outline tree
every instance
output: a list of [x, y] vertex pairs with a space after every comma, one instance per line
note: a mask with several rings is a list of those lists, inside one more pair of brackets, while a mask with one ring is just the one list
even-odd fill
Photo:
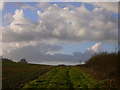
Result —
[[27, 59], [21, 59], [21, 60], [17, 62], [21, 63], [29, 63], [25, 60]]

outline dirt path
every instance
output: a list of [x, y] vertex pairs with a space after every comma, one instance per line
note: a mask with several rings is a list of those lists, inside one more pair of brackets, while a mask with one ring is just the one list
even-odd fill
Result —
[[81, 69], [76, 67], [68, 67], [60, 66], [62, 67], [57, 67], [54, 69], [45, 74], [39, 78], [26, 85], [24, 88], [62, 88], [71, 89], [73, 90], [75, 88], [99, 88], [98, 83], [97, 85], [97, 80], [95, 79], [90, 75]]

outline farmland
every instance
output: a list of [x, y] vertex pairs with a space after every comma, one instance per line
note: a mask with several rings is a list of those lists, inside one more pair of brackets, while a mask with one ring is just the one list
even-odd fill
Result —
[[[26, 88], [24, 89], [31, 88], [63, 88], [68, 89], [83, 88], [105, 88], [110, 89], [115, 88], [119, 88], [118, 84], [120, 80], [118, 75], [119, 69], [120, 68], [118, 65], [119, 63], [118, 54], [114, 53], [110, 54], [101, 53], [101, 54], [93, 56], [89, 61], [87, 61], [85, 65], [68, 66], [64, 65], [53, 66], [47, 65], [43, 65], [24, 63], [20, 63], [5, 61], [3, 61], [2, 66], [2, 84], [3, 88], [14, 88], [12, 89], [19, 88]], [[107, 63], [108, 62], [110, 63]]]
[[2, 87], [5, 88], [20, 88], [24, 86], [24, 84], [25, 84], [37, 78], [41, 75], [42, 75], [54, 67], [51, 66], [43, 65], [27, 64], [22, 63], [8, 62], [4, 61], [3, 63], [2, 61]]
[[69, 89], [74, 88], [101, 88], [98, 85], [99, 82], [100, 84], [100, 81], [98, 81], [95, 79], [89, 74], [85, 72], [81, 69], [77, 67], [65, 66], [61, 67], [63, 66], [60, 66], [50, 71], [37, 79], [31, 82], [25, 86], [23, 87], [26, 88], [57, 88], [55, 87], [60, 88], [65, 88]]

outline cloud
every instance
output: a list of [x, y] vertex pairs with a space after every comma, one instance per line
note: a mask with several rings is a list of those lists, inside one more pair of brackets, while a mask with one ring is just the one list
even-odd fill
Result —
[[[96, 8], [92, 11], [91, 12], [88, 10], [83, 6], [77, 8], [71, 11], [70, 11], [68, 7], [65, 8], [61, 8], [56, 5], [51, 5], [51, 6], [47, 8], [44, 12], [38, 11], [37, 12], [39, 18], [38, 22], [34, 22], [24, 17], [24, 13], [23, 10], [16, 10], [14, 15], [13, 18], [14, 18], [11, 24], [6, 28], [3, 29], [11, 29], [11, 32], [13, 32], [13, 34], [11, 38], [15, 36], [14, 34], [19, 34], [15, 39], [18, 41], [20, 37], [19, 37], [20, 35], [23, 37], [32, 37], [29, 39], [34, 40], [49, 39], [56, 40], [59, 42], [70, 43], [88, 41], [99, 41], [112, 42], [117, 42], [117, 32], [118, 34], [117, 27], [117, 19], [111, 16], [111, 14], [107, 11], [101, 8]], [[5, 34], [5, 41], [9, 41], [9, 37], [8, 37], [10, 33], [9, 33], [5, 31], [5, 32], [2, 33]], [[25, 40], [24, 38], [23, 40]]]
[[[51, 45], [48, 45], [44, 43], [44, 44], [41, 44], [41, 43], [38, 44], [37, 45], [34, 42], [31, 42], [31, 44], [28, 44], [28, 45], [24, 45], [24, 47], [22, 47], [20, 43], [12, 43], [11, 46], [13, 45], [14, 46], [14, 44], [15, 44], [16, 47], [13, 48], [17, 48], [15, 50], [18, 49], [19, 52], [19, 49], [21, 49], [22, 48], [23, 50], [31, 50], [32, 53], [32, 50], [34, 51], [37, 51], [40, 52], [37, 54], [42, 53], [42, 54], [47, 54], [49, 52], [50, 53], [50, 52], [58, 51], [64, 48], [62, 47], [57, 45], [53, 45], [51, 44]], [[34, 48], [35, 50], [33, 50]], [[3, 47], [4, 48], [4, 46]], [[33, 43], [34, 43], [34, 44]], [[9, 46], [10, 46], [10, 45]], [[9, 49], [8, 49], [9, 50]], [[32, 50], [31, 49], [32, 49]], [[9, 52], [8, 52], [9, 53]]]
[[50, 3], [44, 2], [39, 2], [36, 6], [42, 10], [45, 10], [52, 5], [48, 4]]
[[6, 13], [3, 17], [3, 19], [2, 24], [5, 25], [9, 25], [12, 21], [13, 19], [12, 14], [8, 13]]
[[0, 1], [0, 10], [2, 10], [4, 6], [4, 3]]
[[90, 48], [88, 48], [88, 51], [92, 51], [97, 53], [101, 51], [102, 49], [101, 50], [102, 43], [97, 43]]
[[99, 2], [95, 2], [91, 4], [94, 4], [92, 5], [98, 6], [104, 8], [109, 11], [111, 12], [118, 13], [119, 13], [118, 10], [118, 2], [105, 2], [107, 3], [103, 2], [101, 2], [97, 3]]
[[73, 55], [70, 55], [58, 53], [51, 55], [53, 54], [48, 54], [48, 52], [53, 52], [58, 51], [64, 48], [60, 47], [62, 46], [54, 45], [46, 45], [40, 44], [36, 46], [30, 45], [20, 48], [18, 48], [14, 50], [10, 53], [7, 53], [7, 56], [8, 58], [13, 57], [14, 60], [17, 61], [23, 58], [26, 58], [28, 62], [40, 63], [55, 64], [79, 64], [81, 60], [83, 62], [84, 62], [90, 58], [95, 52], [98, 53], [102, 50], [101, 43], [98, 43], [94, 44], [94, 45], [89, 48], [91, 49], [85, 49], [87, 50], [83, 53], [79, 52], [74, 52]]
[[[117, 28], [118, 24], [117, 25], [118, 21], [114, 16], [113, 18], [112, 13], [103, 8], [100, 8], [96, 7], [91, 11], [89, 11], [83, 4], [79, 7], [75, 7], [71, 9], [68, 7], [61, 8], [56, 4], [38, 3], [43, 5], [39, 6], [40, 10], [37, 10], [36, 13], [39, 16], [38, 21], [33, 21], [25, 17], [25, 11], [21, 9], [16, 9], [14, 14], [11, 19], [9, 25], [6, 25], [2, 27], [2, 35], [3, 51], [3, 55], [7, 57], [11, 57], [17, 60], [17, 59], [24, 58], [28, 59], [31, 62], [55, 62], [78, 63], [80, 59], [84, 61], [91, 57], [91, 55], [95, 53], [95, 52], [99, 52], [101, 51], [102, 43], [117, 43], [118, 32]], [[102, 42], [100, 43], [97, 43], [85, 51], [85, 53], [78, 52], [74, 52], [73, 55], [70, 55], [58, 53], [63, 48], [60, 44], [70, 44], [74, 43], [75, 45], [76, 43], [89, 42], [87, 41], [94, 42]], [[45, 9], [42, 12], [41, 9]]]

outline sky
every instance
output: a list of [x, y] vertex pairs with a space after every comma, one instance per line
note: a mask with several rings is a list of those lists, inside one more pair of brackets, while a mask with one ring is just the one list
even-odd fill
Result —
[[60, 64], [73, 65], [78, 64], [82, 61], [83, 63], [96, 53], [99, 53], [104, 51], [111, 52], [115, 51], [118, 46], [118, 7], [117, 3], [113, 2], [90, 3], [76, 2], [7, 2], [5, 3], [0, 3], [0, 10], [2, 13], [2, 26], [0, 26], [2, 30], [2, 36], [0, 39], [1, 42], [0, 45], [2, 47], [2, 51], [0, 54], [1, 56], [12, 59], [15, 61], [19, 61], [20, 59], [25, 58], [28, 62], [35, 63], [55, 65]]

